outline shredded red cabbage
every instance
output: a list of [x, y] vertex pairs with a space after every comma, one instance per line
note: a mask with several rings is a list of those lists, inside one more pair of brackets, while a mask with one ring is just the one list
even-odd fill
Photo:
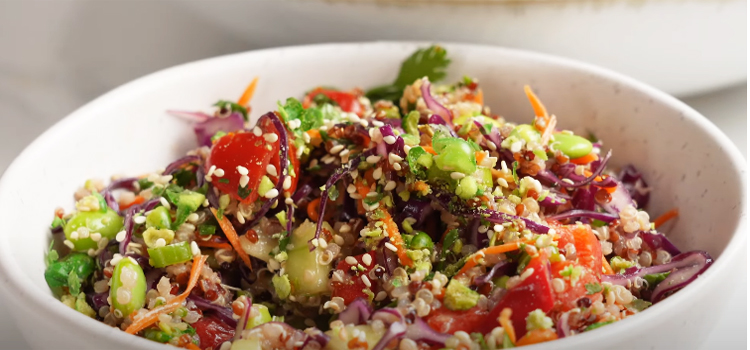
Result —
[[125, 237], [121, 243], [120, 241], [119, 248], [120, 254], [125, 255], [127, 251], [127, 245], [131, 242], [132, 238], [133, 231], [134, 225], [133, 216], [138, 212], [142, 211], [147, 211], [151, 210], [160, 204], [160, 200], [155, 198], [146, 202], [139, 204], [134, 205], [128, 208], [125, 212], [124, 219], [124, 223]]
[[662, 233], [658, 232], [654, 234], [647, 232], [639, 232], [639, 235], [643, 242], [647, 245], [654, 251], [661, 249], [669, 253], [673, 256], [680, 254], [682, 252]]
[[619, 218], [619, 216], [611, 214], [598, 212], [589, 210], [574, 209], [565, 212], [547, 217], [548, 220], [562, 221], [563, 220], [573, 218], [586, 218], [600, 220], [608, 223], [613, 221]]
[[523, 221], [528, 229], [535, 233], [544, 234], [549, 231], [549, 227], [542, 225], [523, 217], [512, 215], [489, 209], [483, 208], [469, 208], [457, 203], [451, 203], [453, 196], [447, 193], [440, 191], [434, 191], [437, 192], [429, 196], [446, 210], [459, 217], [467, 217], [483, 219], [495, 223], [502, 223], [516, 221]]
[[429, 109], [441, 117], [445, 120], [451, 122], [453, 120], [451, 111], [439, 103], [432, 95], [430, 91], [430, 87], [431, 85], [428, 79], [424, 78], [422, 82], [421, 88], [422, 96], [428, 109]]
[[641, 173], [632, 165], [626, 165], [621, 171], [618, 177], [620, 181], [630, 195], [632, 199], [636, 202], [637, 208], [643, 208], [649, 203], [651, 189], [645, 181]]
[[192, 301], [200, 310], [205, 311], [211, 312], [219, 318], [219, 319], [230, 327], [235, 328], [237, 327], [238, 323], [233, 317], [233, 312], [231, 308], [217, 305], [205, 299], [192, 294], [188, 296], [187, 300]]
[[201, 112], [188, 111], [174, 110], [167, 110], [168, 114], [193, 122], [204, 122], [213, 117], [208, 114]]
[[200, 163], [201, 159], [198, 155], [189, 155], [180, 158], [169, 164], [166, 168], [162, 174], [165, 175], [171, 175], [184, 166], [193, 163]]
[[372, 314], [373, 310], [372, 306], [363, 298], [357, 298], [347, 306], [347, 308], [338, 315], [338, 320], [342, 321], [345, 325], [348, 324], [360, 325], [366, 323], [370, 318]]
[[202, 122], [196, 123], [193, 127], [196, 136], [197, 142], [199, 146], [211, 146], [212, 142], [211, 139], [218, 131], [229, 132], [244, 129], [244, 120], [241, 114], [237, 112], [235, 112], [226, 117], [212, 117]]

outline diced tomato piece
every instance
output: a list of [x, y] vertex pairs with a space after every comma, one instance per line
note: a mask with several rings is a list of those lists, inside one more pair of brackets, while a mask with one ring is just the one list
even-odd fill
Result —
[[348, 92], [324, 89], [322, 88], [316, 88], [307, 95], [305, 99], [306, 106], [308, 105], [316, 95], [322, 94], [326, 96], [336, 103], [343, 111], [357, 114], [361, 116], [364, 111], [364, 109], [360, 103], [356, 94]]
[[599, 241], [588, 225], [574, 225], [571, 230], [575, 240], [574, 244], [576, 248], [577, 263], [589, 269], [598, 277], [602, 275], [602, 255], [601, 246]]
[[499, 325], [498, 318], [503, 309], [508, 308], [512, 309], [511, 321], [518, 338], [522, 337], [526, 332], [526, 318], [530, 312], [539, 309], [546, 313], [552, 309], [555, 301], [551, 285], [550, 272], [548, 267], [549, 261], [546, 255], [542, 252], [536, 257], [531, 260], [523, 272], [533, 269], [533, 272], [519, 284], [508, 290], [495, 307], [490, 312], [485, 322], [482, 323], [475, 329], [483, 334], [486, 334]]
[[[379, 280], [369, 278], [370, 272], [376, 265], [375, 252], [369, 252], [356, 256], [351, 256], [357, 261], [353, 265], [346, 261], [347, 259], [342, 260], [337, 266], [337, 270], [341, 271], [345, 281], [341, 282], [336, 281], [332, 282], [333, 290], [332, 297], [342, 297], [347, 305], [359, 297], [369, 300], [368, 293], [364, 292], [369, 289], [369, 293], [377, 293]], [[371, 283], [368, 287], [363, 280], [364, 277]], [[366, 260], [370, 263], [368, 264], [364, 261]]]
[[[600, 283], [600, 278], [591, 272], [589, 269], [570, 261], [552, 263], [551, 268], [551, 273], [553, 278], [559, 278], [563, 280], [565, 284], [565, 289], [561, 292], [555, 292], [555, 304], [554, 311], [564, 312], [576, 307], [578, 300], [584, 297], [589, 298], [591, 302], [598, 301], [602, 299], [601, 293], [595, 293], [591, 295], [587, 294], [586, 284], [596, 284]], [[570, 277], [564, 277], [560, 275], [561, 271], [569, 266], [579, 267], [582, 272], [573, 285]]]
[[425, 319], [428, 325], [433, 329], [439, 332], [450, 334], [460, 331], [464, 331], [470, 333], [479, 328], [481, 324], [487, 322], [487, 316], [489, 312], [476, 307], [463, 311], [452, 311], [443, 306], [440, 308], [432, 311]]
[[206, 349], [211, 348], [218, 349], [223, 342], [233, 339], [235, 330], [224, 323], [214, 316], [206, 315], [191, 325], [195, 328], [195, 329], [200, 341], [200, 349]]

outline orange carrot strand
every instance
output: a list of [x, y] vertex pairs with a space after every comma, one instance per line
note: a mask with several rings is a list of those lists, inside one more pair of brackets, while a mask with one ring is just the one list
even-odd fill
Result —
[[525, 84], [524, 90], [534, 110], [536, 116], [548, 118], [548, 114], [546, 109], [542, 103], [529, 86]]
[[252, 271], [252, 266], [251, 261], [247, 253], [243, 250], [239, 240], [239, 236], [231, 223], [224, 214], [220, 219], [216, 209], [212, 208], [210, 209], [216, 218], [225, 235], [231, 244], [235, 249], [240, 257], [249, 269]]
[[658, 218], [653, 221], [655, 228], [658, 228], [670, 220], [679, 216], [679, 212], [678, 208], [674, 208], [669, 211], [658, 217]]
[[254, 94], [258, 81], [258, 77], [255, 77], [252, 81], [247, 87], [239, 99], [237, 103], [241, 106], [247, 106], [252, 98]]

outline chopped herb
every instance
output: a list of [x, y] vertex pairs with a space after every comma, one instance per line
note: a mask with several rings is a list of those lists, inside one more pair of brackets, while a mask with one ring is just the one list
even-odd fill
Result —
[[219, 183], [228, 184], [230, 183], [229, 179], [223, 178], [222, 178], [218, 180]]
[[108, 205], [106, 201], [102, 195], [96, 191], [94, 191], [92, 195], [97, 198], [100, 210], [100, 212], [107, 212], [108, 210]]
[[207, 224], [202, 224], [198, 226], [199, 234], [202, 236], [209, 236], [215, 234], [216, 230], [217, 227], [215, 225]]
[[248, 188], [248, 186], [244, 186], [246, 187], [238, 187], [238, 189], [237, 193], [240, 198], [244, 199], [248, 197], [252, 192], [252, 189]]
[[187, 187], [196, 180], [196, 176], [194, 172], [184, 169], [179, 169], [173, 176], [175, 184], [182, 187]]
[[329, 189], [328, 193], [328, 197], [331, 201], [335, 201], [338, 199], [339, 195], [339, 191], [337, 186], [331, 186]]
[[587, 283], [586, 285], [585, 283], [585, 288], [587, 291], [587, 295], [591, 295], [602, 291], [602, 286], [598, 283]]
[[338, 106], [338, 103], [337, 103], [329, 97], [326, 95], [322, 93], [317, 93], [312, 99], [313, 102], [317, 105], [321, 106], [325, 104], [329, 104], [331, 105]]
[[154, 183], [144, 178], [145, 179], [139, 179], [138, 181], [139, 189], [142, 190], [148, 189], [154, 185]]
[[652, 303], [641, 299], [640, 299], [635, 298], [631, 303], [626, 306], [629, 309], [634, 310], [639, 312], [644, 310], [650, 306], [652, 305]]
[[484, 130], [484, 133], [488, 135], [491, 133], [493, 126], [491, 123], [485, 123], [487, 124], [483, 124], [482, 126]]
[[221, 131], [221, 130], [217, 132], [211, 137], [211, 142], [213, 142], [228, 134], [224, 131]]
[[64, 227], [66, 223], [65, 220], [55, 215], [52, 223], [50, 227], [52, 229], [56, 228], [57, 227]]
[[46, 257], [46, 259], [47, 265], [51, 264], [55, 262], [59, 259], [59, 255], [57, 251], [53, 248], [54, 242], [51, 242], [50, 245], [48, 253]]
[[519, 163], [518, 161], [514, 161], [512, 165], [512, 175], [515, 183], [517, 184], [519, 183], [519, 179], [517, 174], [517, 170], [519, 167]]
[[217, 215], [216, 216], [220, 221], [224, 214], [224, 210], [223, 208], [219, 208], [217, 211]]
[[285, 234], [283, 238], [279, 241], [279, 247], [280, 251], [285, 251], [287, 250], [287, 246], [290, 242], [291, 239], [288, 234]]
[[236, 112], [240, 113], [245, 121], [249, 121], [248, 118], [248, 113], [247, 108], [240, 105], [234, 102], [224, 100], [220, 100], [213, 105], [220, 108], [224, 108], [231, 111], [232, 112]]

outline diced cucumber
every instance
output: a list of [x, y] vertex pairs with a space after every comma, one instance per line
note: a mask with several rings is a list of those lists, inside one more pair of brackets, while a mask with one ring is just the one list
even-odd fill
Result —
[[[318, 256], [322, 254], [322, 250], [316, 249], [311, 252], [308, 247], [308, 241], [314, 237], [316, 226], [314, 223], [307, 220], [294, 231], [290, 240], [293, 245], [293, 249], [288, 250], [288, 259], [285, 265], [285, 270], [293, 287], [294, 295], [314, 295], [328, 292], [330, 265], [322, 265], [318, 264]], [[332, 228], [328, 223], [324, 223], [323, 229], [330, 232], [334, 232]]]
[[383, 336], [385, 332], [385, 328], [376, 331], [374, 328], [369, 325], [357, 325], [359, 326], [348, 325], [343, 328], [330, 330], [324, 333], [330, 336], [330, 340], [325, 349], [336, 350], [350, 350], [349, 343], [353, 337], [354, 329], [365, 334], [365, 340], [367, 343], [368, 349], [372, 349], [379, 341]]

